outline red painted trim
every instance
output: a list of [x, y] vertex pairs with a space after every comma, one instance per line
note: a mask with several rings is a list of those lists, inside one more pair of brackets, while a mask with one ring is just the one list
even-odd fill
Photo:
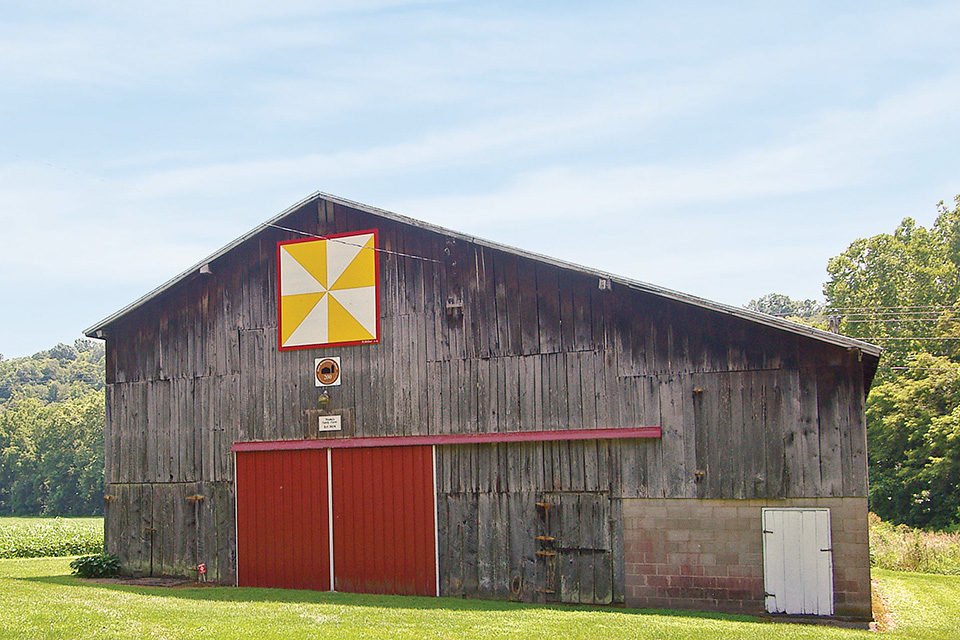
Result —
[[[319, 235], [278, 242], [276, 249], [276, 280], [277, 314], [277, 330], [278, 350], [283, 351], [290, 351], [306, 349], [316, 349], [339, 346], [349, 346], [379, 343], [381, 334], [380, 317], [380, 300], [379, 237], [377, 228], [365, 230], [326, 235]], [[301, 345], [286, 347], [282, 345], [282, 312], [280, 278], [280, 252], [282, 246], [292, 244], [360, 235], [372, 233], [374, 237], [374, 254], [376, 279], [375, 284], [376, 310], [376, 337], [372, 340], [353, 341], [307, 345]]]
[[274, 441], [238, 442], [231, 447], [233, 452], [276, 450], [321, 449], [433, 445], [450, 445], [496, 443], [507, 442], [570, 441], [575, 440], [661, 438], [661, 426], [651, 427], [611, 429], [590, 429], [488, 433], [442, 434], [418, 436], [393, 436]]

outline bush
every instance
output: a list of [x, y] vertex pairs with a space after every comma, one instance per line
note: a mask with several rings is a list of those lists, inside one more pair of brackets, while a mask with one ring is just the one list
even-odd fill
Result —
[[885, 569], [952, 575], [960, 575], [960, 533], [934, 532], [914, 529], [902, 524], [897, 526], [884, 521], [872, 512], [869, 516], [870, 530], [870, 557], [872, 566]]
[[104, 578], [118, 576], [120, 569], [120, 562], [118, 557], [112, 554], [102, 553], [92, 555], [82, 556], [70, 562], [70, 566], [73, 570], [73, 573], [82, 578]]

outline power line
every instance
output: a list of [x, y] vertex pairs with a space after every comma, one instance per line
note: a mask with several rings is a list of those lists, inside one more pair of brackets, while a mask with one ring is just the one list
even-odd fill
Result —
[[960, 336], [947, 336], [933, 337], [926, 336], [922, 337], [859, 337], [855, 338], [868, 341], [893, 340], [916, 340], [937, 341], [960, 340]]
[[[301, 231], [272, 223], [267, 226], [308, 237], [334, 242], [356, 247], [355, 243], [333, 237], [329, 237]], [[441, 261], [423, 256], [416, 255], [393, 251], [381, 248], [374, 248], [376, 252], [440, 264]]]
[[960, 373], [960, 368], [938, 367], [920, 367], [900, 366], [880, 365], [877, 370], [904, 371], [932, 371], [947, 372]]

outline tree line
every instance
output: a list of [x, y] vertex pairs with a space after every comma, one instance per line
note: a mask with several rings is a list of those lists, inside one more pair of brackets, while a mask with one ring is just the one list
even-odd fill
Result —
[[62, 344], [29, 357], [5, 360], [0, 355], [0, 515], [92, 516], [102, 514], [104, 469], [103, 444], [104, 410], [104, 349], [102, 343], [81, 339], [73, 345]]

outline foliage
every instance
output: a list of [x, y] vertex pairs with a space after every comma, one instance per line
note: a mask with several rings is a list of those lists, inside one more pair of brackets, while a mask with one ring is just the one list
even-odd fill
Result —
[[118, 576], [120, 572], [120, 559], [115, 555], [102, 552], [97, 554], [82, 556], [75, 559], [70, 562], [70, 566], [73, 570], [74, 574], [81, 578], [105, 578]]
[[21, 558], [76, 555], [94, 553], [102, 550], [104, 541], [103, 520], [90, 518], [82, 519], [36, 519], [0, 518], [0, 558]]
[[830, 260], [827, 268], [831, 278], [823, 287], [828, 301], [827, 313], [839, 316], [841, 333], [880, 344], [886, 350], [867, 404], [868, 447], [871, 509], [887, 521], [940, 530], [960, 523], [960, 495], [953, 489], [960, 480], [960, 273], [960, 195], [953, 210], [939, 204], [939, 215], [929, 231], [907, 217], [894, 232], [855, 241], [844, 253]]
[[[957, 322], [960, 301], [960, 195], [956, 207], [950, 211], [940, 202], [938, 217], [929, 231], [909, 218], [904, 219], [893, 234], [881, 234], [853, 242], [845, 252], [829, 261], [827, 269], [831, 277], [824, 287], [829, 312], [841, 315], [841, 330], [846, 335], [880, 342], [887, 352], [890, 365], [902, 365], [914, 354], [924, 352], [947, 357], [956, 362], [960, 361], [960, 326]], [[928, 340], [932, 337], [954, 339]]]
[[787, 294], [769, 293], [744, 305], [748, 309], [771, 315], [780, 317], [826, 330], [829, 326], [828, 319], [824, 314], [824, 305], [817, 301], [810, 299], [800, 301], [791, 299]]
[[72, 346], [60, 344], [47, 351], [42, 351], [28, 357], [5, 360], [0, 356], [0, 409], [19, 398], [35, 398], [44, 404], [64, 401], [86, 395], [91, 391], [104, 389], [104, 377], [105, 348], [102, 343], [79, 338]]
[[755, 300], [751, 300], [746, 306], [746, 308], [771, 315], [785, 317], [790, 316], [807, 317], [821, 314], [823, 307], [822, 303], [809, 299], [801, 301], [792, 299], [787, 295], [775, 293], [769, 293]]
[[894, 570], [953, 575], [960, 575], [960, 533], [940, 533], [918, 530], [902, 524], [896, 525], [884, 521], [872, 512], [869, 517], [870, 529], [870, 548], [871, 566], [878, 568]]
[[47, 515], [70, 516], [102, 514], [104, 455], [103, 450], [104, 390], [92, 391], [64, 402], [45, 405], [36, 397], [19, 397], [0, 411], [0, 515]]

